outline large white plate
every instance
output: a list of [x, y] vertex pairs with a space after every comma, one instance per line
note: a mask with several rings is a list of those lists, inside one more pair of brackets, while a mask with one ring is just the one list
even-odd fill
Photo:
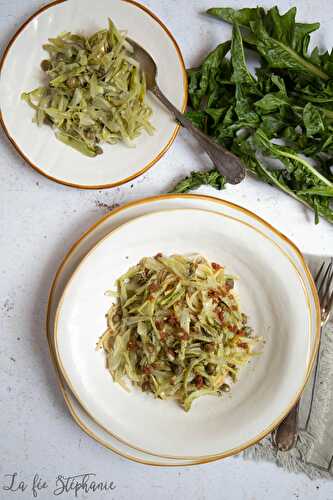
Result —
[[[226, 455], [244, 448], [271, 430], [284, 415], [303, 387], [309, 368], [309, 354], [314, 344], [316, 324], [309, 304], [313, 301], [294, 262], [290, 258], [286, 250], [282, 251], [269, 235], [258, 231], [259, 220], [240, 209], [226, 205], [226, 212], [235, 212], [233, 217], [197, 211], [172, 212], [149, 216], [149, 228], [144, 219], [138, 219], [123, 227], [103, 241], [81, 265], [68, 286], [59, 310], [58, 349], [65, 376], [84, 407], [107, 430], [133, 446], [163, 456], [201, 460], [218, 454]], [[202, 398], [187, 416], [172, 402], [156, 401], [134, 390], [130, 396], [112, 382], [105, 370], [103, 354], [94, 352], [96, 337], [104, 329], [104, 314], [108, 304], [103, 294], [120, 272], [144, 255], [156, 253], [161, 250], [167, 252], [201, 251], [210, 258], [226, 263], [230, 269], [241, 276], [241, 292], [245, 311], [249, 313], [259, 334], [264, 334], [267, 344], [263, 355], [250, 366], [230, 399], [222, 401], [215, 398]], [[241, 222], [245, 214], [252, 224]], [[283, 238], [271, 230], [277, 239], [283, 242]], [[124, 255], [124, 241], [128, 249]]]
[[[299, 251], [294, 245], [261, 219], [238, 207], [222, 200], [206, 196], [196, 195], [163, 195], [132, 202], [116, 209], [101, 219], [86, 231], [67, 253], [57, 271], [50, 292], [47, 314], [47, 334], [51, 357], [55, 365], [60, 387], [69, 410], [75, 421], [86, 434], [108, 449], [124, 457], [137, 462], [156, 466], [161, 465], [168, 466], [191, 465], [198, 462], [172, 459], [162, 459], [129, 447], [104, 430], [87, 414], [71, 391], [61, 373], [55, 356], [54, 343], [54, 324], [57, 307], [67, 282], [81, 260], [97, 242], [115, 228], [137, 216], [161, 210], [166, 210], [174, 208], [197, 208], [208, 209], [231, 214], [237, 213], [238, 217], [248, 220], [258, 228], [266, 233], [279, 244], [294, 262], [303, 279], [310, 298], [311, 316], [311, 340], [312, 364], [317, 349], [319, 329], [319, 317], [318, 300], [314, 284], [303, 257]], [[213, 458], [199, 461], [199, 463], [218, 459], [227, 456], [224, 454]]]
[[88, 158], [58, 141], [49, 127], [38, 127], [32, 123], [33, 111], [20, 97], [22, 92], [34, 89], [43, 83], [40, 63], [46, 54], [42, 47], [49, 37], [53, 37], [64, 31], [81, 32], [87, 35], [107, 26], [108, 17], [111, 17], [119, 29], [126, 30], [129, 36], [140, 44], [150, 52], [157, 64], [159, 85], [174, 105], [180, 109], [185, 108], [187, 90], [186, 75], [183, 60], [178, 46], [172, 35], [159, 19], [145, 7], [131, 0], [99, 0], [95, 2], [88, 0], [58, 0], [39, 10], [19, 29], [10, 42], [0, 64], [0, 119], [5, 131], [16, 149], [30, 165], [49, 178], [64, 184], [85, 188], [95, 188], [112, 187], [128, 181], [143, 173], [157, 161], [171, 144], [179, 128], [164, 107], [148, 94], [147, 98], [154, 111], [152, 121], [156, 129], [153, 136], [143, 133], [135, 142], [136, 148], [129, 148], [122, 144], [104, 146], [104, 154], [93, 158]]

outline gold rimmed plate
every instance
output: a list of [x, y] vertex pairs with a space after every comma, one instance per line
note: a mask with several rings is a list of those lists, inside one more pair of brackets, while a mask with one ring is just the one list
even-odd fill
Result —
[[[110, 219], [120, 217], [123, 221], [132, 214], [134, 216], [146, 211], [160, 209], [169, 209], [178, 206], [194, 207], [199, 205], [202, 208], [215, 208], [221, 210], [225, 216], [232, 216], [244, 221], [243, 223], [252, 225], [255, 230], [259, 230], [264, 232], [266, 237], [274, 241], [283, 251], [288, 257], [285, 256], [286, 259], [291, 258], [297, 270], [305, 284], [305, 289], [307, 293], [310, 311], [309, 321], [310, 329], [310, 353], [307, 366], [304, 372], [305, 378], [312, 362], [313, 356], [317, 343], [317, 315], [316, 296], [314, 291], [313, 284], [303, 260], [291, 243], [286, 240], [276, 231], [249, 212], [243, 209], [221, 201], [203, 197], [178, 197], [161, 197], [151, 200], [144, 200], [131, 205], [114, 214], [111, 214]], [[241, 443], [237, 447], [231, 448], [215, 454], [213, 449], [211, 455], [206, 454], [194, 455], [192, 461], [207, 461], [229, 455], [229, 454], [238, 452], [245, 447], [252, 444], [270, 430], [266, 428], [262, 433], [253, 440]], [[185, 464], [189, 463], [189, 455], [183, 455], [176, 461], [183, 460]], [[150, 449], [149, 451], [155, 453], [155, 452], [169, 455], [168, 450], [155, 450]], [[96, 237], [99, 231], [99, 227], [92, 231]], [[283, 415], [276, 415], [277, 419], [282, 418]], [[101, 227], [107, 222], [100, 222]], [[152, 455], [150, 455], [150, 463], [152, 460]], [[122, 439], [125, 436], [117, 436]], [[110, 221], [109, 229], [112, 227]], [[134, 442], [134, 447], [138, 444]], [[123, 442], [120, 447], [125, 445]]]
[[21, 94], [42, 85], [44, 78], [39, 64], [46, 54], [42, 47], [50, 37], [57, 37], [61, 32], [69, 31], [88, 35], [107, 26], [108, 18], [111, 18], [119, 29], [127, 31], [128, 35], [151, 53], [158, 66], [158, 82], [160, 87], [178, 109], [185, 110], [187, 95], [187, 82], [184, 64], [180, 50], [173, 36], [163, 23], [147, 8], [132, 0], [100, 0], [94, 3], [89, 0], [56, 0], [42, 8], [27, 20], [14, 35], [4, 53], [0, 66], [0, 120], [5, 132], [19, 154], [35, 169], [52, 180], [74, 187], [92, 189], [113, 187], [124, 183], [139, 176], [156, 163], [170, 146], [175, 138], [179, 128], [167, 110], [147, 93], [147, 100], [153, 109], [152, 122], [156, 132], [151, 136], [144, 132], [134, 141], [135, 147], [131, 148], [121, 143], [113, 145], [105, 144], [103, 154], [93, 158], [86, 157], [57, 140], [52, 129], [46, 126], [37, 127], [32, 121], [34, 111], [21, 98]]

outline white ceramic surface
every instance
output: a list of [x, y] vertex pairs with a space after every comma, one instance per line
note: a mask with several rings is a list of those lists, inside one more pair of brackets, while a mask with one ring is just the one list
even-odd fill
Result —
[[[54, 326], [55, 316], [59, 301], [67, 284], [69, 279], [81, 260], [101, 238], [120, 225], [139, 215], [151, 213], [156, 211], [180, 208], [200, 208], [228, 213], [228, 206], [217, 199], [197, 196], [175, 196], [152, 199], [148, 199], [133, 203], [115, 210], [90, 228], [72, 248], [66, 256], [55, 277], [50, 295], [48, 310], [47, 330], [50, 347], [53, 357], [55, 356], [54, 349]], [[56, 358], [54, 358], [59, 375], [59, 381], [68, 407], [75, 420], [82, 429], [101, 444], [121, 455], [134, 460], [155, 465], [187, 465], [194, 462], [181, 460], [164, 459], [144, 453], [129, 447], [102, 429], [83, 409], [69, 388], [58, 369]], [[282, 242], [282, 246], [293, 260], [304, 281], [309, 294], [312, 313], [312, 322], [311, 351], [313, 352], [315, 342], [316, 320], [316, 311], [311, 286], [304, 268], [302, 259], [292, 246]], [[258, 221], [258, 229], [262, 229], [263, 224]], [[274, 231], [269, 235], [274, 238]], [[239, 212], [240, 217], [243, 212]]]
[[[302, 388], [308, 368], [311, 339], [311, 315], [303, 282], [294, 265], [274, 242], [251, 226], [251, 216], [245, 225], [235, 217], [201, 211], [186, 210], [160, 213], [136, 219], [112, 233], [97, 246], [82, 263], [68, 285], [59, 309], [57, 346], [64, 373], [85, 409], [107, 430], [133, 446], [161, 456], [198, 459], [244, 447], [265, 432], [281, 418]], [[266, 338], [264, 353], [245, 368], [240, 382], [234, 389], [231, 397], [222, 401], [213, 397], [201, 398], [187, 415], [174, 402], [157, 401], [134, 389], [130, 395], [115, 384], [105, 370], [104, 353], [94, 351], [96, 339], [106, 329], [104, 316], [110, 302], [104, 293], [119, 275], [145, 255], [153, 255], [159, 251], [169, 254], [173, 252], [185, 253], [197, 251], [216, 261], [224, 263], [230, 271], [240, 276], [240, 295], [244, 310], [250, 317], [256, 332]]]
[[185, 106], [186, 90], [184, 67], [180, 52], [170, 34], [157, 18], [137, 4], [121, 0], [99, 0], [92, 5], [91, 0], [67, 0], [49, 7], [41, 12], [29, 22], [17, 37], [6, 55], [0, 76], [0, 107], [4, 124], [12, 141], [30, 163], [46, 175], [62, 183], [70, 184], [80, 187], [105, 187], [118, 184], [135, 177], [157, 160], [170, 144], [175, 136], [178, 127], [168, 111], [148, 93], [146, 98], [153, 109], [152, 123], [156, 129], [155, 133], [151, 136], [144, 132], [134, 143], [135, 149], [121, 143], [114, 145], [103, 145], [104, 154], [93, 158], [88, 158], [57, 140], [51, 128], [46, 126], [38, 127], [31, 122], [35, 112], [20, 98], [22, 92], [31, 90], [43, 84], [43, 74], [40, 68], [40, 62], [47, 54], [42, 47], [49, 37], [54, 37], [64, 31], [80, 32], [87, 35], [107, 26], [108, 17], [112, 18], [118, 28], [127, 31], [129, 36], [140, 44], [150, 52], [158, 67], [158, 82], [162, 90], [174, 105], [180, 109]]

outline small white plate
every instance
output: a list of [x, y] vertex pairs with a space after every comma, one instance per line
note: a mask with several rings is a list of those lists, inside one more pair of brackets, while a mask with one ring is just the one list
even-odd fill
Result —
[[158, 82], [163, 92], [178, 109], [185, 110], [187, 94], [187, 83], [184, 63], [178, 45], [169, 31], [159, 19], [145, 7], [131, 0], [99, 0], [95, 2], [88, 0], [58, 0], [37, 11], [16, 33], [10, 42], [0, 63], [0, 122], [15, 148], [30, 165], [44, 175], [60, 183], [76, 187], [93, 189], [111, 187], [122, 184], [142, 174], [160, 158], [172, 143], [179, 129], [169, 112], [148, 93], [146, 98], [153, 109], [152, 123], [156, 129], [154, 135], [150, 136], [144, 132], [135, 142], [135, 148], [130, 148], [122, 144], [111, 145], [105, 144], [103, 154], [94, 158], [88, 158], [57, 140], [50, 127], [38, 127], [32, 123], [34, 112], [21, 98], [21, 93], [32, 90], [42, 84], [43, 75], [39, 64], [47, 55], [42, 46], [50, 37], [54, 37], [65, 31], [79, 32], [85, 34], [90, 34], [107, 26], [108, 18], [112, 18], [118, 28], [127, 31], [129, 36], [145, 48], [153, 56], [158, 68]]
[[[313, 344], [313, 321], [311, 317], [310, 298], [300, 273], [290, 257], [268, 235], [237, 217], [196, 210], [184, 210], [159, 213], [135, 220], [119, 228], [96, 246], [83, 261], [67, 286], [58, 310], [58, 328], [55, 333], [59, 361], [66, 379], [81, 404], [102, 427], [132, 447], [161, 456], [198, 460], [237, 452], [259, 439], [271, 430], [286, 413], [304, 386], [309, 369], [310, 351]], [[151, 255], [159, 251], [186, 253], [196, 251], [207, 255], [210, 259], [225, 263], [230, 271], [239, 275], [241, 301], [257, 333], [264, 336], [267, 342], [263, 354], [251, 362], [242, 375], [230, 398], [219, 399], [212, 397], [200, 398], [187, 415], [172, 401], [158, 401], [135, 390], [128, 394], [115, 384], [106, 370], [103, 353], [94, 351], [96, 340], [105, 327], [104, 315], [110, 303], [103, 293], [124, 270], [145, 255]]]

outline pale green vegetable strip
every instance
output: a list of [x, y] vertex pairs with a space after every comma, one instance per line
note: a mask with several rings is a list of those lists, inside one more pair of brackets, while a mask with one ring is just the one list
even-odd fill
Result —
[[47, 123], [53, 127], [57, 138], [88, 157], [93, 157], [103, 152], [101, 146], [104, 142], [112, 144], [122, 141], [129, 146], [145, 130], [149, 135], [155, 131], [149, 120], [153, 111], [145, 101], [146, 87], [144, 74], [140, 70], [139, 65], [131, 55], [132, 50], [123, 33], [118, 31], [110, 19], [108, 28], [100, 31], [89, 37], [85, 37], [65, 32], [42, 47], [49, 53], [49, 59], [43, 61], [42, 66], [49, 80], [47, 85], [22, 94], [21, 98], [35, 110], [34, 122], [39, 126]]

